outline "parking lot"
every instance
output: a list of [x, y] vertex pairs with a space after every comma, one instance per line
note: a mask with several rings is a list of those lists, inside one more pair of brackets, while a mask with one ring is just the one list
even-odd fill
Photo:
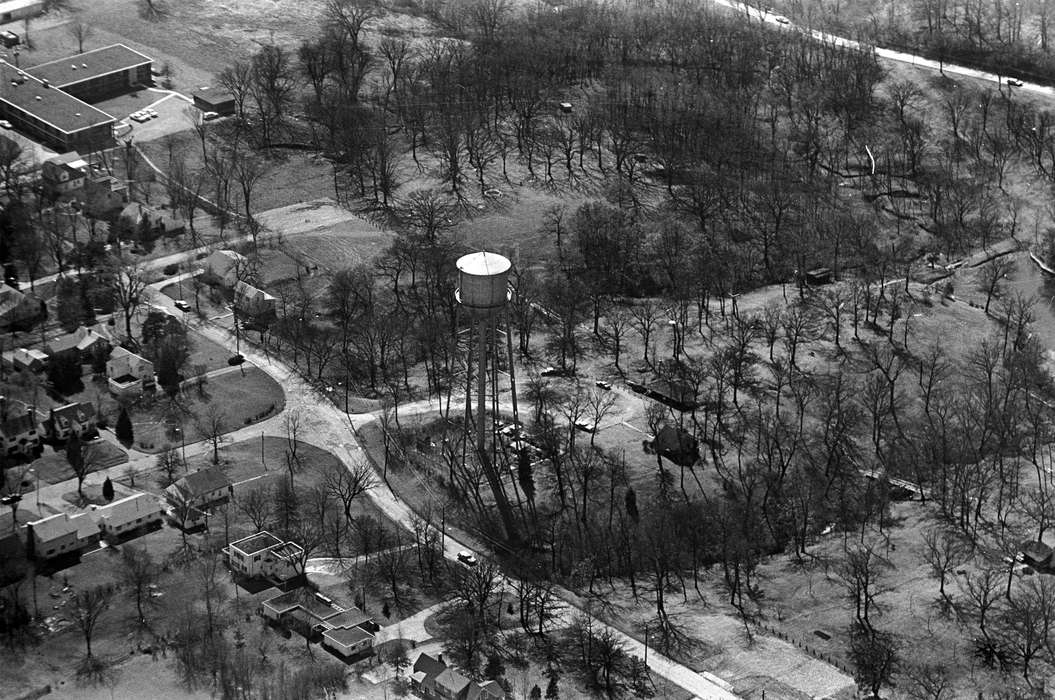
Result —
[[[139, 142], [153, 141], [166, 135], [190, 129], [193, 123], [187, 111], [191, 111], [196, 119], [199, 111], [193, 107], [189, 99], [168, 91], [145, 89], [96, 104], [96, 107], [114, 116], [119, 123], [124, 122], [132, 126], [129, 133], [120, 132], [123, 139], [130, 136]], [[153, 109], [159, 115], [142, 123], [130, 119], [130, 115], [146, 109]]]

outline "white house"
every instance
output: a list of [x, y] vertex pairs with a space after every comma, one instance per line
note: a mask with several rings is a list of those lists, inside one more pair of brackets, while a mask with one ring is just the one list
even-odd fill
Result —
[[228, 288], [233, 287], [238, 280], [238, 271], [244, 267], [247, 262], [247, 258], [233, 250], [224, 249], [215, 251], [206, 258], [204, 268], [205, 274], [209, 279], [217, 282]]
[[231, 569], [247, 577], [259, 577], [272, 579], [281, 582], [297, 576], [299, 572], [299, 564], [304, 550], [294, 542], [285, 542], [265, 530], [231, 543], [223, 551], [227, 556]]
[[374, 635], [359, 627], [352, 626], [326, 630], [322, 634], [322, 645], [326, 647], [345, 660], [367, 652], [373, 647]]
[[145, 389], [152, 389], [155, 385], [154, 367], [152, 362], [120, 346], [112, 350], [106, 366], [106, 371], [110, 393], [118, 397], [133, 397], [139, 395]]
[[111, 537], [116, 537], [141, 528], [151, 527], [162, 522], [163, 510], [156, 497], [145, 493], [140, 493], [117, 500], [105, 506], [96, 507], [91, 511], [102, 534]]
[[170, 504], [177, 507], [185, 503], [199, 509], [206, 508], [213, 504], [227, 501], [231, 493], [231, 483], [227, 476], [218, 468], [206, 468], [186, 475], [165, 489], [165, 496]]
[[274, 296], [243, 281], [236, 281], [234, 289], [234, 305], [237, 311], [248, 316], [260, 316], [275, 313], [277, 299]]
[[8, 0], [0, 3], [0, 23], [9, 23], [34, 17], [43, 13], [45, 4], [44, 0]]
[[68, 513], [61, 513], [40, 520], [28, 523], [27, 532], [33, 556], [39, 560], [51, 558], [79, 551], [98, 542], [99, 536], [99, 528], [88, 515], [83, 513], [72, 515]]

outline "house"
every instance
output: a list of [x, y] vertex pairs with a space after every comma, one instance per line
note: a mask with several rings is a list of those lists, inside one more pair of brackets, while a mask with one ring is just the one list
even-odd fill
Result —
[[110, 393], [119, 398], [131, 398], [139, 395], [146, 389], [153, 389], [155, 385], [154, 367], [152, 362], [120, 346], [112, 350], [106, 365], [106, 372]]
[[191, 95], [195, 106], [203, 112], [212, 112], [222, 116], [234, 114], [236, 105], [234, 96], [220, 88], [206, 86], [198, 89]]
[[832, 269], [825, 267], [821, 267], [805, 272], [804, 277], [804, 282], [810, 286], [820, 286], [832, 283], [834, 280], [834, 275]]
[[3, 356], [4, 363], [17, 371], [40, 372], [45, 369], [48, 357], [45, 353], [37, 349], [18, 348], [12, 351], [5, 352]]
[[88, 402], [77, 402], [50, 409], [50, 413], [43, 423], [45, 435], [51, 440], [58, 443], [66, 442], [71, 436], [85, 437], [96, 433], [97, 416], [95, 406]]
[[90, 172], [89, 164], [75, 150], [47, 159], [42, 165], [41, 174], [45, 191], [53, 197], [57, 198], [82, 189]]
[[6, 284], [0, 284], [0, 331], [21, 331], [28, 330], [34, 326], [47, 315], [46, 308], [43, 301], [31, 294], [26, 294]]
[[326, 630], [322, 634], [322, 645], [330, 650], [343, 660], [347, 661], [370, 651], [373, 645], [374, 635], [359, 627], [351, 627]]
[[31, 556], [38, 560], [43, 560], [81, 551], [86, 548], [95, 545], [99, 539], [99, 528], [89, 516], [83, 513], [72, 515], [68, 513], [62, 513], [29, 523], [27, 527], [27, 542]]
[[265, 531], [262, 531], [231, 543], [223, 550], [227, 557], [230, 568], [241, 575], [252, 578], [256, 577], [270, 579], [280, 582], [296, 577], [300, 573], [299, 569], [304, 550], [294, 542], [286, 542]]
[[250, 317], [261, 317], [275, 314], [276, 298], [269, 294], [243, 281], [236, 281], [234, 289], [234, 306], [237, 311]]
[[650, 446], [654, 452], [680, 466], [691, 467], [700, 459], [699, 441], [689, 432], [677, 426], [667, 425], [660, 429]]
[[177, 236], [183, 234], [185, 230], [184, 223], [165, 212], [157, 210], [138, 202], [131, 202], [122, 209], [120, 216], [125, 217], [132, 221], [133, 225], [137, 228], [145, 224], [155, 236]]
[[0, 2], [0, 24], [13, 22], [35, 17], [43, 13], [45, 8], [45, 0], [8, 0], [4, 2]]
[[205, 259], [204, 272], [205, 281], [221, 284], [226, 287], [230, 288], [234, 286], [238, 280], [238, 274], [240, 270], [244, 269], [248, 261], [246, 257], [232, 250], [223, 249], [214, 251]]
[[227, 502], [232, 494], [232, 485], [229, 479], [219, 468], [214, 467], [197, 471], [186, 475], [165, 489], [166, 500], [174, 507], [187, 504], [203, 510], [215, 504]]
[[321, 639], [323, 645], [344, 659], [360, 655], [372, 647], [374, 635], [379, 628], [370, 616], [353, 607], [346, 609], [342, 604], [305, 587], [301, 587], [269, 599], [262, 604], [260, 611], [264, 618], [275, 624], [280, 624], [294, 630], [311, 641]]
[[45, 345], [45, 353], [50, 358], [68, 353], [75, 354], [82, 363], [90, 359], [98, 352], [109, 352], [112, 341], [108, 331], [102, 330], [100, 326], [89, 328], [81, 325], [74, 332], [54, 339]]
[[41, 436], [35, 413], [30, 407], [17, 413], [9, 413], [6, 397], [0, 396], [0, 446], [4, 455], [17, 455], [30, 456], [36, 453], [39, 448]]
[[471, 680], [445, 664], [442, 660], [442, 656], [435, 658], [423, 652], [415, 661], [410, 678], [412, 687], [418, 694], [427, 699], [440, 698], [447, 700], [501, 700], [506, 694], [499, 684], [494, 680], [478, 683]]
[[91, 512], [102, 535], [114, 538], [142, 529], [151, 528], [160, 524], [163, 517], [163, 508], [154, 495], [140, 493], [114, 501], [106, 506], [94, 507]]

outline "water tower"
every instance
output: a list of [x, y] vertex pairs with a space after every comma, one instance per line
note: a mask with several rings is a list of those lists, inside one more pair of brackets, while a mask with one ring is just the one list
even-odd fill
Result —
[[[494, 455], [488, 451], [488, 436], [492, 448], [498, 444], [494, 429], [498, 414], [498, 356], [504, 353], [509, 376], [514, 422], [518, 419], [517, 412], [511, 334], [506, 331], [504, 344], [499, 338], [497, 323], [504, 315], [511, 293], [508, 280], [511, 264], [508, 259], [495, 253], [477, 252], [460, 257], [456, 263], [459, 274], [458, 286], [455, 292], [456, 300], [469, 319], [469, 332], [467, 347], [465, 433], [474, 432], [476, 452], [493, 494], [509, 540], [517, 539], [515, 522], [510, 504], [496, 470]], [[492, 405], [490, 421], [487, 415], [488, 399]]]

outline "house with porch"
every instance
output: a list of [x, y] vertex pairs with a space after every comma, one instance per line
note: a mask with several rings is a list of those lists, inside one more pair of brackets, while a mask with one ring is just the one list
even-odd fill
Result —
[[348, 607], [306, 587], [300, 587], [265, 601], [260, 608], [261, 615], [273, 624], [283, 626], [295, 631], [310, 641], [321, 641], [323, 645], [345, 661], [371, 651], [375, 634], [379, 627], [370, 616], [354, 607]]
[[227, 502], [233, 493], [232, 483], [223, 471], [217, 467], [211, 467], [187, 474], [165, 489], [165, 498], [174, 508], [186, 504], [203, 511], [212, 506]]
[[41, 433], [35, 412], [32, 408], [27, 408], [16, 413], [9, 412], [5, 398], [0, 396], [0, 445], [5, 455], [12, 456], [20, 455], [28, 457], [36, 454], [40, 447]]
[[463, 675], [443, 662], [442, 656], [436, 657], [423, 653], [415, 660], [410, 677], [411, 685], [415, 692], [426, 699], [438, 698], [444, 700], [501, 700], [506, 697], [505, 690], [494, 680], [477, 683]]

